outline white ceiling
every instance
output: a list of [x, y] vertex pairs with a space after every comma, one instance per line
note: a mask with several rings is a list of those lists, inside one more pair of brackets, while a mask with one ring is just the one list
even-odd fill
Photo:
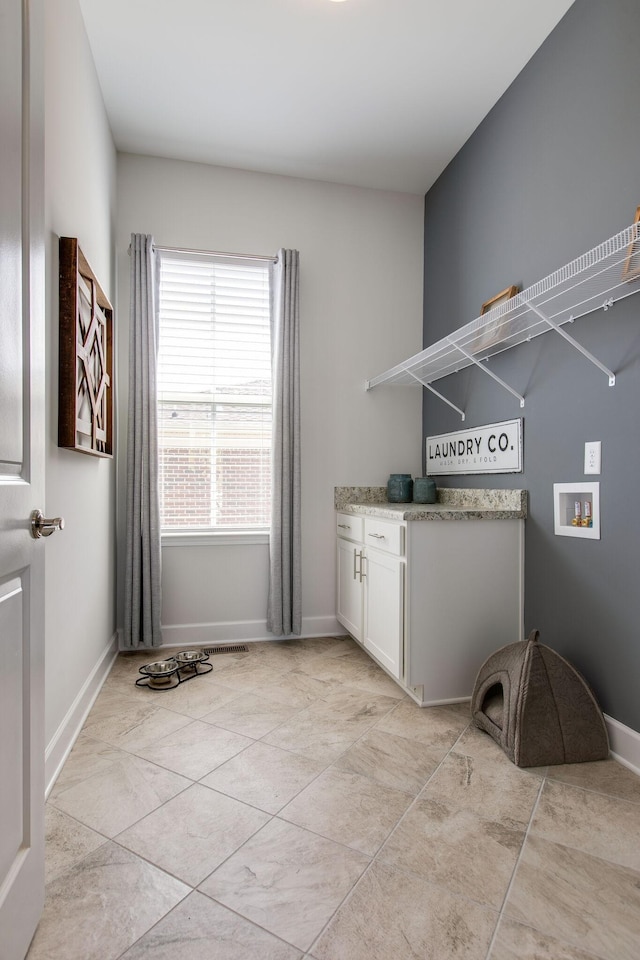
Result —
[[328, 181], [424, 194], [569, 8], [570, 0], [203, 0], [79, 0], [118, 150]]

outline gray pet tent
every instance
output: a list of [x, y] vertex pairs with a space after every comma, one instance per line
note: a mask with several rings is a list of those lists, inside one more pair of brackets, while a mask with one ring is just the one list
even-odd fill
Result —
[[552, 649], [538, 642], [538, 631], [534, 629], [527, 640], [505, 646], [491, 655], [482, 666], [476, 680], [471, 703], [471, 710], [474, 724], [491, 735], [515, 764], [524, 767], [602, 760], [608, 757], [608, 738], [603, 716], [595, 697], [587, 683], [574, 667]]

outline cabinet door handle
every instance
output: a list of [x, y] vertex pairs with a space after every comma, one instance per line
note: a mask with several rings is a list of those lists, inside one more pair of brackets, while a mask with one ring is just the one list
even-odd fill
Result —
[[387, 539], [385, 535], [373, 533], [369, 533], [368, 536], [377, 539], [383, 539], [381, 540]]
[[360, 580], [360, 584], [362, 581], [367, 575], [363, 570], [364, 561], [368, 559], [361, 551], [359, 555], [360, 557], [360, 568], [359, 572]]
[[357, 558], [356, 548], [354, 547], [353, 553], [354, 557], [353, 570], [353, 579], [356, 580], [357, 578], [358, 572], [356, 566], [356, 556]]

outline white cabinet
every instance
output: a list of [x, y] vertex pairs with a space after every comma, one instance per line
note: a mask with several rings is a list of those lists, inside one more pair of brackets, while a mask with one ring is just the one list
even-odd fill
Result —
[[362, 564], [362, 544], [357, 545], [338, 536], [337, 545], [337, 618], [346, 628], [353, 637], [359, 641], [363, 640], [363, 591]]
[[524, 519], [468, 519], [460, 520], [396, 521], [374, 517], [337, 514], [337, 619], [377, 662], [422, 705], [463, 700], [470, 697], [477, 672], [486, 658], [497, 648], [523, 638]]
[[401, 679], [404, 663], [404, 559], [401, 555], [403, 548], [403, 531], [398, 524], [369, 519], [355, 518], [338, 513], [337, 522], [337, 619], [394, 678]]
[[365, 556], [364, 629], [363, 645], [387, 670], [396, 680], [401, 678], [403, 670], [404, 623], [404, 578], [405, 564], [403, 560], [376, 549], [366, 548]]

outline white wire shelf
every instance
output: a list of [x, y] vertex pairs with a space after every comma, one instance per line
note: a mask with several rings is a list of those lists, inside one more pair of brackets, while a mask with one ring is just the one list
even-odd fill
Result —
[[464, 418], [463, 412], [430, 386], [435, 381], [475, 364], [520, 400], [520, 405], [524, 407], [524, 399], [485, 365], [489, 358], [553, 329], [607, 375], [610, 385], [615, 384], [615, 375], [564, 330], [563, 326], [600, 308], [606, 311], [617, 301], [640, 291], [640, 222], [636, 222], [611, 238], [530, 287], [417, 354], [365, 383], [367, 391], [383, 384], [409, 385], [421, 384], [455, 409]]

